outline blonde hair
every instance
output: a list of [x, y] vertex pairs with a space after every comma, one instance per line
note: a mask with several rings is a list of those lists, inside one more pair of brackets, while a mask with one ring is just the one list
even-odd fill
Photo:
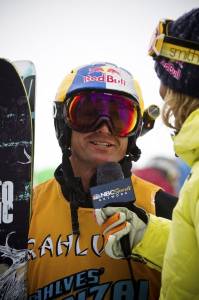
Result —
[[174, 129], [176, 133], [180, 130], [184, 122], [191, 113], [198, 108], [199, 108], [199, 99], [180, 93], [176, 92], [171, 89], [167, 87], [166, 96], [165, 94], [164, 100], [165, 102], [163, 106], [162, 113], [162, 118], [165, 125], [169, 127]]

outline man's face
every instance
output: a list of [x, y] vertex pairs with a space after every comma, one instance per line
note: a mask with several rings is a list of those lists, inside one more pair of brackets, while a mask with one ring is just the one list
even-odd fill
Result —
[[128, 138], [122, 138], [114, 136], [109, 129], [105, 122], [97, 129], [93, 132], [87, 133], [81, 133], [76, 131], [72, 131], [71, 147], [72, 153], [71, 159], [77, 162], [86, 164], [91, 167], [96, 167], [102, 163], [111, 162], [117, 162], [121, 160], [125, 156], [127, 148], [128, 142]]

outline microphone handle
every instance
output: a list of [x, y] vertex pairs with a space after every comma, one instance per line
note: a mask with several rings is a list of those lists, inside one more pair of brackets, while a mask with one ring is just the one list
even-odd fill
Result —
[[[124, 254], [126, 261], [127, 259], [129, 270], [134, 287], [135, 291], [137, 290], [137, 286], [136, 281], [132, 267], [131, 262], [131, 252], [132, 254], [130, 243], [129, 234], [127, 234], [123, 236], [120, 241], [122, 250]], [[137, 300], [137, 297], [136, 298]]]
[[120, 241], [122, 250], [124, 254], [125, 258], [126, 258], [130, 257], [132, 252], [131, 249], [130, 243], [129, 234], [127, 234], [123, 236]]

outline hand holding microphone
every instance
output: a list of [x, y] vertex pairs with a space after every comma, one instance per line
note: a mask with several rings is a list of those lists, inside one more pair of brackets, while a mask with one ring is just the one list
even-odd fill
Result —
[[95, 214], [97, 222], [102, 228], [102, 232], [105, 238], [105, 251], [110, 257], [116, 258], [129, 257], [131, 254], [131, 249], [141, 240], [148, 222], [148, 217], [144, 210], [134, 205], [135, 199], [132, 183], [130, 178], [124, 178], [123, 172], [119, 163], [114, 163], [110, 162], [98, 167], [97, 172], [97, 186], [90, 189], [93, 200], [93, 205], [95, 209]]
[[126, 252], [124, 247], [128, 246], [122, 245], [123, 237], [128, 236], [130, 249], [133, 249], [141, 240], [144, 234], [147, 224], [142, 221], [137, 215], [137, 214], [131, 211], [125, 207], [106, 207], [108, 208], [95, 209], [95, 214], [97, 222], [102, 228], [102, 232], [105, 238], [105, 250], [106, 254], [113, 258], [118, 259], [122, 258], [126, 256], [124, 252]]

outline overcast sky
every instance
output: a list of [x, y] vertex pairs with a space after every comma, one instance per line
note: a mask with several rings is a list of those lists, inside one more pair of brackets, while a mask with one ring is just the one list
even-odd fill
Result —
[[[199, 6], [199, 0], [167, 0], [163, 1], [155, 0], [26, 0], [0, 0], [0, 56], [12, 60], [18, 60], [25, 59], [33, 61], [36, 67], [37, 74], [36, 107], [36, 134], [35, 157], [35, 169], [39, 170], [43, 168], [57, 166], [61, 160], [61, 152], [58, 146], [55, 135], [52, 114], [52, 103], [59, 85], [62, 80], [71, 69], [80, 65], [98, 61], [106, 61], [115, 63], [129, 70], [139, 82], [142, 88], [145, 106], [155, 103], [161, 105], [161, 100], [158, 92], [159, 82], [154, 72], [152, 59], [147, 54], [150, 38], [160, 18], [169, 18], [174, 19], [191, 9]], [[159, 119], [154, 130], [138, 140], [138, 144], [142, 149], [142, 157], [139, 163], [141, 165], [154, 154], [174, 156], [172, 145], [169, 132]]]

